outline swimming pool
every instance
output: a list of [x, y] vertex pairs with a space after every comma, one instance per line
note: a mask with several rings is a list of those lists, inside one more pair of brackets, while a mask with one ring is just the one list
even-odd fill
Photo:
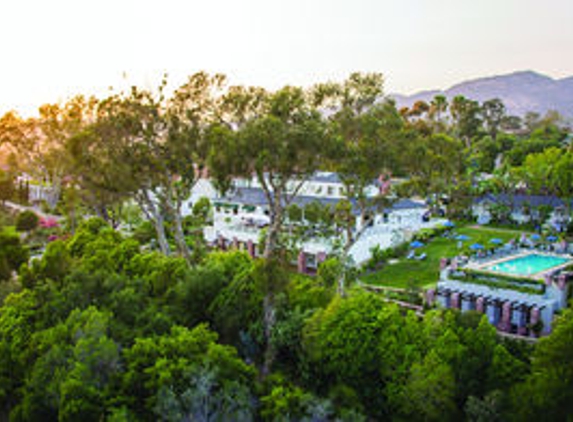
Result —
[[567, 258], [549, 255], [535, 254], [530, 254], [503, 261], [495, 264], [484, 268], [484, 269], [511, 275], [529, 276], [546, 271], [552, 268], [560, 266], [570, 261], [569, 257]]

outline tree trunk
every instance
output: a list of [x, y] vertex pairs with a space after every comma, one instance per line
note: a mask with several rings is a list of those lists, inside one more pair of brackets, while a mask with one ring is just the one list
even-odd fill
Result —
[[173, 223], [173, 234], [177, 250], [180, 255], [184, 257], [189, 266], [191, 263], [191, 252], [186, 242], [183, 227], [181, 212], [181, 202], [173, 192], [173, 186], [171, 185], [165, 188], [167, 194], [164, 200], [169, 214]]
[[59, 201], [61, 193], [61, 181], [59, 177], [58, 177], [56, 178], [55, 178], [50, 189], [47, 200], [45, 201], [47, 202], [50, 209], [50, 210], [54, 210]]
[[265, 259], [269, 259], [275, 256], [278, 241], [280, 226], [280, 222], [276, 221], [271, 222], [267, 231], [267, 235], [265, 241], [265, 246], [263, 256]]
[[[276, 320], [276, 313], [274, 299], [274, 283], [279, 280], [272, 280], [272, 274], [265, 274], [269, 278], [266, 283], [267, 290], [263, 301], [263, 326], [265, 342], [264, 360], [261, 372], [262, 377], [266, 377], [270, 372], [276, 355], [276, 351], [272, 342], [272, 333]], [[263, 256], [269, 266], [265, 271], [270, 271], [272, 265], [276, 264], [275, 260], [277, 257], [277, 247], [282, 225], [282, 213], [281, 194], [275, 190], [273, 193], [274, 200], [271, 206], [271, 222], [267, 234]]]
[[148, 191], [144, 191], [136, 195], [135, 199], [141, 209], [148, 219], [148, 220], [152, 222], [155, 228], [160, 249], [164, 255], [169, 256], [171, 252], [165, 231], [163, 216], [157, 205], [150, 199]]
[[263, 320], [265, 343], [265, 347], [263, 365], [261, 370], [261, 374], [263, 378], [269, 375], [274, 361], [276, 352], [272, 340], [272, 333], [276, 320], [276, 315], [274, 303], [274, 294], [269, 291], [265, 296], [263, 302]]
[[181, 214], [178, 209], [174, 207], [172, 211], [173, 222], [174, 226], [174, 231], [173, 233], [177, 247], [179, 253], [182, 255], [189, 265], [191, 265], [191, 255], [190, 250], [186, 242], [183, 227], [182, 221]]
[[282, 211], [281, 204], [276, 201], [280, 201], [280, 195], [275, 195], [275, 202], [271, 208], [271, 220], [270, 224], [268, 228], [267, 235], [265, 241], [265, 246], [263, 256], [265, 259], [269, 259], [275, 256], [278, 241], [282, 224]]
[[[272, 332], [276, 321], [273, 288], [270, 284], [273, 280], [267, 280], [267, 290], [263, 302], [263, 325], [265, 344], [264, 359], [261, 374], [263, 378], [269, 374], [274, 360], [276, 351], [272, 343]], [[265, 247], [263, 257], [268, 262], [274, 259], [276, 254], [276, 248], [280, 227], [280, 220], [276, 218], [276, 213], [275, 218], [270, 224], [265, 243]]]
[[341, 297], [345, 297], [346, 294], [345, 289], [345, 285], [348, 261], [349, 256], [349, 252], [352, 247], [361, 237], [367, 228], [365, 215], [363, 211], [361, 214], [361, 228], [357, 231], [355, 236], [352, 236], [352, 230], [349, 228], [347, 228], [347, 237], [345, 245], [342, 251], [341, 256], [343, 270], [338, 279], [337, 292]]
[[169, 256], [171, 252], [169, 244], [166, 236], [164, 224], [164, 219], [160, 212], [156, 212], [156, 214], [153, 219], [153, 223], [157, 234], [158, 242], [161, 251], [164, 255]]

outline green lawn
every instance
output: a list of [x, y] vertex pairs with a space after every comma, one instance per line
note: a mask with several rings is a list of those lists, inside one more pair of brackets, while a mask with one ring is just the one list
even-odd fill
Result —
[[[386, 264], [384, 268], [376, 272], [361, 277], [361, 281], [368, 284], [404, 288], [413, 282], [418, 287], [427, 287], [435, 284], [438, 280], [440, 257], [452, 257], [459, 253], [458, 240], [441, 237], [436, 237], [423, 247], [416, 250], [418, 255], [424, 252], [428, 255], [425, 260], [419, 261], [402, 257], [396, 264]], [[468, 226], [454, 229], [454, 234], [465, 234], [471, 238], [462, 243], [467, 246], [477, 242], [487, 247], [493, 246], [489, 241], [493, 238], [499, 238], [506, 242], [513, 238], [518, 238], [522, 232], [518, 231], [485, 227]]]

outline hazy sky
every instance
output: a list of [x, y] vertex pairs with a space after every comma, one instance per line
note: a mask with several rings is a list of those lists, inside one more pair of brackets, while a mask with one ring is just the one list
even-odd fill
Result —
[[343, 78], [354, 70], [382, 72], [386, 78], [386, 92], [409, 93], [423, 89], [445, 88], [464, 79], [530, 69], [556, 77], [573, 76], [573, 0], [206, 0], [0, 0], [0, 113], [14, 107], [26, 115], [40, 103], [57, 101], [76, 93], [105, 93], [109, 86], [122, 87], [126, 80], [130, 83], [155, 87], [162, 73], [167, 72], [173, 85], [183, 82], [185, 76], [200, 70], [225, 72], [233, 83], [255, 84], [273, 88], [286, 84], [308, 85], [314, 82]]

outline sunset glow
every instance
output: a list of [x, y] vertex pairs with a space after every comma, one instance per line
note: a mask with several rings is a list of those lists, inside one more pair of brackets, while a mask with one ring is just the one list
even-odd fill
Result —
[[341, 79], [353, 70], [383, 72], [386, 77], [386, 91], [408, 93], [423, 89], [445, 88], [464, 79], [530, 69], [558, 78], [573, 74], [573, 59], [571, 54], [573, 3], [566, 0], [549, 0], [545, 2], [530, 0], [479, 1], [453, 0], [424, 1], [420, 0], [293, 1], [178, 1], [122, 1], [20, 0], [0, 4], [0, 36], [3, 42], [3, 64], [0, 70], [0, 112], [14, 108], [27, 115], [41, 103], [60, 100], [77, 93], [105, 93], [110, 86], [155, 84], [163, 73], [168, 73], [173, 84], [198, 70], [225, 72], [234, 82], [274, 87], [286, 84], [307, 85], [320, 80]]

